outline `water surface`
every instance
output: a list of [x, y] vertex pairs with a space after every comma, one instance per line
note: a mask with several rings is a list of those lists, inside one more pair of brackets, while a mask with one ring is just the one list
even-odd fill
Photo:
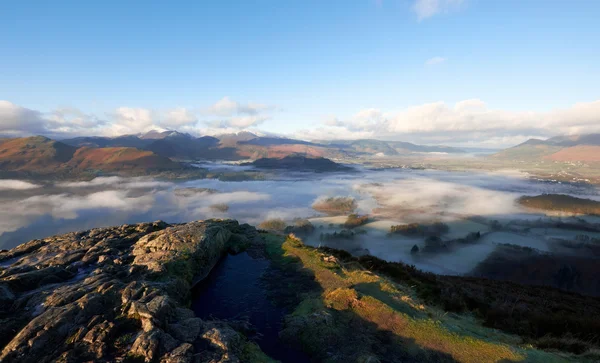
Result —
[[275, 306], [269, 301], [266, 290], [260, 278], [269, 266], [269, 260], [254, 258], [246, 253], [236, 255], [228, 255], [216, 266], [208, 277], [194, 288], [192, 308], [196, 315], [205, 320], [214, 319], [232, 321], [244, 321], [249, 322], [256, 332], [249, 337], [256, 342], [266, 354], [282, 362], [299, 363], [309, 362], [308, 358], [302, 353], [288, 347], [279, 340], [279, 334], [283, 326], [283, 319], [286, 313], [283, 309]]

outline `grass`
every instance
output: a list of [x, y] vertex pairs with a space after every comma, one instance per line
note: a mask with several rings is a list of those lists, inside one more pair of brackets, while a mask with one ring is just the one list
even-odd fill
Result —
[[246, 341], [243, 345], [239, 357], [242, 362], [261, 363], [275, 363], [278, 362], [272, 359], [263, 352], [258, 345], [250, 341]]
[[310, 271], [317, 285], [310, 291], [305, 291], [291, 314], [287, 316], [282, 338], [286, 341], [299, 347], [317, 361], [336, 362], [380, 360], [384, 362], [400, 361], [447, 362], [522, 362], [537, 361], [547, 363], [569, 361], [570, 355], [562, 355], [536, 350], [531, 347], [520, 346], [521, 338], [484, 327], [470, 315], [447, 314], [441, 309], [425, 305], [410, 286], [398, 283], [382, 275], [371, 272], [355, 262], [343, 263], [321, 250], [304, 246], [301, 240], [293, 236], [284, 237], [271, 234], [264, 234], [267, 253], [277, 267], [287, 270]]

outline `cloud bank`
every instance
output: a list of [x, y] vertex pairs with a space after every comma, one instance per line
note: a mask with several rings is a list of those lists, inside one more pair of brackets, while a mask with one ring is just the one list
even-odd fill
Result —
[[143, 133], [153, 130], [176, 130], [193, 134], [209, 134], [211, 129], [223, 129], [227, 131], [237, 131], [257, 125], [269, 119], [275, 107], [257, 103], [240, 103], [225, 96], [213, 105], [203, 108], [191, 108], [179, 107], [163, 110], [122, 106], [108, 112], [102, 116], [88, 114], [75, 108], [61, 108], [46, 112], [30, 109], [6, 100], [0, 100], [0, 135], [9, 136], [16, 136], [43, 135], [56, 138], [80, 136], [114, 136]]
[[24, 181], [19, 180], [3, 179], [1, 180], [0, 181], [0, 191], [13, 190], [27, 190], [34, 189], [42, 187], [39, 185]]
[[[400, 140], [426, 144], [443, 144], [480, 147], [506, 147], [515, 145], [533, 137], [544, 138], [560, 135], [570, 135], [600, 132], [600, 100], [575, 104], [567, 108], [538, 112], [495, 109], [478, 99], [469, 99], [454, 103], [434, 102], [393, 110], [385, 110], [378, 108], [367, 108], [359, 110], [349, 117], [330, 116], [312, 129], [300, 129], [289, 136], [310, 140], [375, 138], [386, 140]], [[212, 135], [252, 128], [273, 117], [277, 109], [271, 106], [255, 103], [240, 103], [225, 96], [213, 105], [195, 110], [180, 108], [165, 110], [153, 110], [142, 108], [120, 107], [107, 114], [106, 120], [70, 107], [44, 113], [5, 101], [0, 101], [0, 136], [23, 136], [39, 134], [55, 138], [62, 138], [85, 135], [113, 136], [142, 133], [152, 130], [176, 130], [196, 135]], [[432, 58], [429, 63], [439, 65], [440, 61]]]
[[591, 102], [579, 103], [565, 109], [559, 109], [543, 112], [528, 112], [508, 111], [490, 108], [486, 103], [478, 99], [469, 99], [450, 105], [443, 102], [437, 102], [408, 107], [397, 111], [385, 111], [375, 108], [363, 109], [346, 119], [334, 117], [326, 120], [317, 129], [299, 131], [296, 136], [308, 139], [340, 139], [373, 138], [392, 140], [410, 140], [423, 143], [476, 144], [491, 146], [510, 146], [524, 141], [532, 137], [544, 138], [564, 134], [580, 134], [600, 132], [600, 100]]

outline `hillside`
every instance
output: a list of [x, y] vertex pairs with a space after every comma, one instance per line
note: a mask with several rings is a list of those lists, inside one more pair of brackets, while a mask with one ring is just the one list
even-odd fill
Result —
[[520, 145], [503, 150], [490, 156], [491, 158], [509, 160], [518, 160], [531, 161], [540, 160], [561, 150], [561, 146], [549, 145], [541, 141], [532, 139]]
[[128, 147], [108, 147], [102, 148], [82, 147], [78, 148], [43, 137], [31, 137], [27, 138], [7, 139], [0, 141], [0, 174], [14, 176], [29, 176], [58, 175], [75, 177], [87, 173], [103, 173], [144, 174], [164, 172], [181, 171], [185, 169], [182, 165], [162, 156], [157, 155], [151, 152]]
[[353, 151], [362, 154], [377, 154], [382, 153], [388, 156], [416, 153], [443, 153], [460, 154], [465, 152], [464, 150], [457, 148], [442, 146], [437, 146], [419, 145], [407, 142], [397, 141], [387, 141], [371, 139], [360, 139], [358, 140], [347, 140], [323, 141], [322, 143], [330, 146]]
[[600, 162], [600, 134], [587, 134], [585, 135], [575, 135], [554, 137], [546, 140], [535, 139], [531, 139], [519, 145], [501, 151], [495, 154], [491, 155], [492, 158], [506, 160], [539, 161], [544, 160], [564, 162]]
[[[9, 251], [0, 252], [0, 361], [29, 363], [94, 361], [99, 362], [275, 362], [264, 353], [289, 351], [295, 362], [501, 362], [592, 362], [598, 359], [597, 346], [600, 323], [600, 300], [547, 288], [539, 288], [475, 278], [436, 276], [399, 263], [388, 263], [369, 256], [355, 258], [342, 251], [307, 247], [299, 238], [259, 232], [252, 227], [229, 220], [208, 220], [172, 225], [160, 222], [96, 229], [30, 241]], [[240, 319], [222, 320], [205, 311], [190, 310], [200, 301], [205, 309], [217, 311], [222, 304], [230, 304], [214, 296], [206, 296], [205, 281], [208, 285], [213, 275], [218, 274], [218, 284], [212, 284], [226, 296], [241, 290], [249, 293], [243, 299], [266, 298], [268, 308], [283, 312], [282, 321], [271, 321], [269, 314], [260, 314], [277, 328], [273, 333], [264, 324], [255, 326]], [[240, 270], [219, 268], [221, 262], [232, 258], [243, 263]], [[258, 272], [257, 282], [248, 284], [248, 277]]]
[[127, 171], [148, 172], [157, 171], [180, 170], [182, 166], [165, 157], [159, 156], [149, 151], [145, 151], [132, 148], [118, 147], [112, 148], [81, 148], [76, 151], [72, 158], [66, 163], [66, 167], [81, 170], [101, 170], [107, 172], [123, 172]]
[[544, 158], [549, 160], [567, 162], [571, 161], [590, 162], [600, 162], [600, 146], [586, 145], [580, 145], [576, 146], [568, 147], [546, 156]]
[[320, 157], [314, 158], [294, 155], [292, 156], [288, 156], [281, 158], [262, 158], [250, 163], [244, 163], [243, 165], [253, 166], [257, 168], [268, 169], [284, 169], [292, 171], [306, 171], [323, 172], [346, 171], [352, 170], [352, 169], [343, 165], [334, 162], [328, 159]]
[[39, 136], [38, 137], [7, 139], [0, 140], [0, 170], [9, 171], [50, 171], [61, 168], [67, 162], [71, 159], [77, 150], [77, 148], [43, 137]]
[[235, 147], [239, 142], [244, 141], [248, 141], [259, 137], [255, 134], [247, 131], [240, 131], [242, 132], [223, 134], [217, 136], [220, 141], [220, 145], [223, 147]]
[[227, 148], [219, 148], [220, 141], [216, 138], [208, 136], [196, 138], [188, 135], [178, 134], [174, 136], [171, 136], [156, 140], [144, 148], [159, 155], [175, 159], [189, 160], [206, 159], [238, 159], [234, 150]]

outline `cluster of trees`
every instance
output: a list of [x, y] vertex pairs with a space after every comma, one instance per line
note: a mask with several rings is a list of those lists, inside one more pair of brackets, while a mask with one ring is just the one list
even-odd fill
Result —
[[267, 231], [278, 232], [282, 232], [287, 234], [291, 234], [305, 236], [312, 234], [315, 230], [314, 225], [307, 219], [302, 218], [298, 218], [294, 219], [293, 224], [289, 225], [285, 220], [278, 218], [273, 219], [269, 219], [264, 221], [258, 225], [258, 229]]
[[342, 240], [352, 240], [358, 235], [366, 233], [365, 231], [355, 231], [344, 229], [339, 232], [327, 233], [321, 233], [320, 236], [320, 241]]
[[292, 233], [296, 235], [302, 235], [304, 236], [312, 234], [314, 232], [315, 228], [309, 220], [300, 218], [294, 220], [294, 224], [285, 228], [285, 233]]
[[344, 228], [352, 229], [353, 228], [361, 226], [369, 222], [369, 216], [367, 215], [350, 214], [347, 218], [346, 222], [343, 225]]
[[411, 254], [415, 254], [419, 252], [430, 253], [434, 253], [447, 252], [451, 250], [454, 245], [459, 244], [469, 244], [474, 243], [481, 238], [481, 232], [470, 232], [466, 237], [462, 238], [455, 239], [447, 241], [443, 241], [440, 237], [436, 236], [429, 236], [425, 238], [424, 244], [421, 249], [416, 245], [412, 247]]
[[330, 215], [335, 215], [348, 214], [353, 212], [357, 209], [357, 204], [354, 198], [350, 197], [330, 197], [328, 198], [319, 200], [315, 202], [311, 207], [317, 211]]
[[545, 253], [526, 247], [505, 244], [501, 245], [475, 268], [471, 274], [474, 276], [519, 282], [524, 284], [549, 286], [579, 293], [600, 296], [600, 285], [597, 278], [598, 274], [598, 259], [599, 247], [593, 248], [585, 246], [578, 247], [576, 242], [569, 246], [569, 240], [562, 243], [555, 241], [554, 245], [566, 248], [572, 248], [571, 253], [557, 254]]
[[432, 236], [440, 236], [447, 233], [449, 231], [449, 227], [447, 224], [440, 222], [436, 222], [429, 225], [422, 225], [417, 223], [413, 223], [402, 225], [395, 225], [391, 226], [390, 231], [391, 234], [400, 234], [408, 236], [421, 236], [425, 237]]
[[600, 215], [600, 202], [593, 200], [574, 197], [568, 195], [556, 194], [544, 194], [537, 196], [526, 196], [519, 198], [518, 202], [522, 205], [531, 208], [552, 211], [557, 211], [577, 214]]
[[266, 220], [259, 224], [257, 227], [261, 230], [280, 232], [284, 232], [287, 226], [287, 224], [284, 220], [276, 218], [277, 219], [272, 219]]

